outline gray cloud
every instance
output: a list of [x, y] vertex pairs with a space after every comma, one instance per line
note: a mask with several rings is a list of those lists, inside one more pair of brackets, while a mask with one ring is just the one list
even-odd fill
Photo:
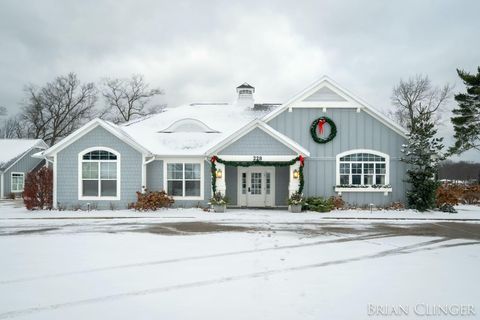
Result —
[[[0, 5], [0, 103], [15, 113], [23, 96], [22, 87], [28, 83], [42, 84], [60, 74], [74, 71], [85, 81], [97, 81], [104, 76], [123, 77], [135, 73], [144, 73], [151, 84], [165, 89], [167, 94], [163, 98], [170, 106], [195, 101], [228, 101], [233, 99], [235, 85], [247, 81], [257, 87], [256, 100], [281, 102], [323, 74], [328, 74], [379, 109], [389, 109], [391, 88], [400, 79], [419, 73], [428, 74], [436, 84], [453, 83], [459, 92], [463, 87], [456, 77], [455, 67], [473, 71], [480, 63], [480, 43], [478, 39], [480, 1], [288, 1], [151, 1], [147, 0], [97, 1], [3, 0]], [[451, 136], [451, 129], [448, 123], [441, 130], [446, 137]], [[478, 160], [479, 154], [472, 153], [467, 156], [473, 160]]]

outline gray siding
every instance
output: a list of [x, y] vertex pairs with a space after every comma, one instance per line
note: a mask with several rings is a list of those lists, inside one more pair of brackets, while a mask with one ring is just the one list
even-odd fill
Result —
[[237, 200], [238, 184], [238, 167], [226, 166], [225, 169], [226, 194], [229, 200], [229, 205], [233, 205], [234, 206], [238, 204]]
[[27, 173], [31, 171], [44, 161], [44, 160], [37, 158], [33, 158], [32, 155], [39, 152], [41, 149], [34, 148], [26, 154], [14, 165], [8, 170], [4, 172], [4, 187], [5, 189], [3, 194], [6, 198], [11, 192], [11, 172], [20, 172], [24, 173], [24, 177], [26, 178]]
[[259, 128], [256, 128], [218, 153], [221, 155], [295, 155], [295, 152], [269, 135]]
[[[79, 205], [85, 208], [87, 203], [96, 204], [99, 209], [103, 209], [110, 208], [110, 203], [117, 209], [126, 208], [130, 202], [136, 202], [136, 192], [141, 191], [142, 185], [142, 154], [112, 134], [101, 127], [97, 127], [85, 135], [62, 150], [57, 155], [57, 201], [60, 206], [64, 208], [71, 208]], [[88, 201], [78, 200], [78, 154], [87, 148], [98, 147], [107, 147], [115, 150], [121, 154], [121, 185], [120, 200], [113, 201], [109, 200]]]
[[287, 206], [287, 200], [289, 196], [288, 190], [289, 180], [289, 167], [276, 167], [275, 170], [275, 206]]
[[[294, 108], [292, 112], [285, 111], [267, 123], [273, 128], [291, 138], [311, 152], [311, 156], [305, 163], [305, 186], [304, 193], [308, 196], [323, 196], [327, 197], [335, 195], [334, 189], [336, 174], [335, 158], [338, 153], [354, 149], [371, 149], [386, 153], [390, 156], [390, 181], [393, 191], [386, 196], [382, 193], [359, 192], [351, 193], [343, 193], [344, 200], [350, 203], [362, 205], [372, 203], [379, 205], [389, 204], [393, 201], [404, 201], [406, 184], [403, 180], [406, 172], [405, 164], [400, 161], [401, 153], [401, 145], [407, 141], [397, 133], [363, 111], [357, 114], [356, 109], [328, 109], [325, 113], [320, 109]], [[309, 128], [312, 122], [323, 115], [332, 119], [337, 127], [337, 135], [332, 141], [325, 144], [317, 144], [311, 137]]]
[[163, 161], [161, 160], [156, 160], [146, 165], [148, 166], [147, 167], [147, 189], [151, 191], [161, 191], [164, 189], [163, 180]]

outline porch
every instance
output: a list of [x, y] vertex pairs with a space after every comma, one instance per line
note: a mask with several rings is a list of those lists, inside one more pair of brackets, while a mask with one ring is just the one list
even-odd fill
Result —
[[264, 207], [268, 208], [281, 207], [287, 207], [289, 195], [299, 190], [301, 185], [303, 186], [303, 156], [214, 156], [211, 158], [212, 168], [212, 181], [215, 180], [213, 185], [216, 192], [220, 192], [228, 197], [230, 207]]

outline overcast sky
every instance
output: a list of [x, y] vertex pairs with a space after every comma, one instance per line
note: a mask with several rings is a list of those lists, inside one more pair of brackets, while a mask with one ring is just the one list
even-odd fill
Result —
[[[23, 96], [22, 87], [28, 83], [41, 85], [57, 76], [73, 71], [84, 81], [97, 81], [103, 77], [126, 77], [134, 73], [144, 74], [148, 82], [165, 90], [164, 101], [171, 106], [192, 102], [231, 101], [234, 97], [234, 87], [246, 81], [256, 87], [256, 100], [260, 102], [282, 102], [325, 73], [380, 110], [389, 109], [391, 89], [399, 80], [419, 73], [428, 74], [434, 83], [440, 85], [448, 82], [456, 85], [456, 92], [464, 89], [456, 74], [456, 67], [474, 72], [480, 63], [480, 1], [425, 1], [421, 0], [407, 1], [248, 1], [131, 1], [0, 0], [0, 105], [6, 106], [12, 115], [18, 111]], [[467, 159], [480, 161], [480, 153], [469, 152]], [[441, 131], [449, 138], [452, 132], [448, 122]]]

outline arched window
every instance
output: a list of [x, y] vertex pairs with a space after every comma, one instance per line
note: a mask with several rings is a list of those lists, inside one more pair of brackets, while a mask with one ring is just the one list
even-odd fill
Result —
[[120, 200], [120, 154], [112, 149], [102, 147], [86, 149], [79, 154], [79, 198], [85, 200], [93, 199], [106, 200]]
[[374, 186], [372, 185], [383, 186], [389, 184], [389, 155], [373, 150], [351, 150], [337, 155], [337, 185], [342, 186]]

